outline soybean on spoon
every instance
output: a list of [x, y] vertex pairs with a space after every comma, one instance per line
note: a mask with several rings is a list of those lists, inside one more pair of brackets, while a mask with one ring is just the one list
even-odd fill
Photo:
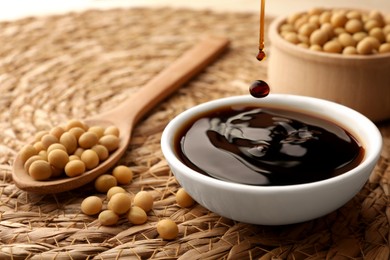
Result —
[[109, 170], [119, 160], [126, 150], [130, 141], [132, 131], [136, 123], [149, 111], [160, 102], [189, 80], [200, 72], [226, 50], [229, 44], [228, 40], [224, 38], [209, 38], [203, 40], [185, 53], [153, 78], [137, 92], [124, 102], [112, 110], [106, 112], [88, 119], [82, 120], [89, 125], [114, 125], [118, 127], [120, 131], [120, 141], [118, 149], [111, 154], [108, 159], [101, 163], [95, 168], [86, 172], [79, 176], [70, 178], [66, 177], [41, 181], [36, 181], [25, 171], [24, 166], [19, 153], [15, 158], [12, 175], [14, 183], [21, 189], [31, 192], [43, 194], [58, 193], [74, 189], [83, 186]]

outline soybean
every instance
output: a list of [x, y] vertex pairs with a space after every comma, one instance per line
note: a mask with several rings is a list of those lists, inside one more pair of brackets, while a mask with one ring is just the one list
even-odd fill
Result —
[[116, 178], [109, 174], [103, 174], [96, 179], [94, 183], [95, 189], [99, 192], [105, 193], [108, 192], [109, 189], [115, 186], [117, 186], [117, 182]]
[[147, 220], [147, 215], [145, 211], [141, 208], [137, 206], [132, 206], [127, 215], [129, 222], [135, 225], [137, 225], [144, 224]]
[[151, 194], [152, 193], [150, 193], [146, 191], [141, 191], [137, 193], [134, 198], [134, 205], [139, 207], [143, 209], [146, 212], [148, 212], [153, 208], [154, 200]]
[[81, 206], [81, 210], [84, 214], [89, 215], [95, 215], [101, 212], [103, 203], [102, 204], [102, 200], [99, 197], [95, 196], [89, 196], [82, 201]]
[[41, 181], [46, 180], [50, 178], [52, 174], [52, 169], [50, 165], [47, 161], [41, 160], [37, 160], [33, 162], [32, 162], [29, 168], [29, 175], [35, 180]]
[[195, 202], [191, 196], [183, 189], [185, 188], [181, 188], [177, 191], [176, 196], [176, 201], [179, 206], [187, 208], [193, 206]]
[[127, 185], [128, 184], [132, 181], [133, 177], [133, 173], [131, 169], [128, 167], [121, 165], [119, 165], [113, 169], [112, 175], [116, 178], [118, 183], [123, 185]]
[[65, 173], [68, 177], [75, 177], [81, 175], [85, 172], [86, 168], [84, 162], [76, 158], [74, 159], [69, 161], [66, 165], [64, 169]]
[[111, 210], [104, 210], [99, 214], [98, 219], [101, 225], [106, 226], [111, 226], [117, 224], [119, 217], [116, 213]]
[[178, 235], [178, 227], [176, 223], [170, 219], [162, 219], [164, 220], [160, 220], [157, 224], [157, 231], [161, 238], [162, 238], [166, 240], [171, 240], [175, 239]]
[[109, 209], [110, 209], [117, 214], [120, 215], [125, 213], [130, 209], [131, 205], [131, 197], [126, 193], [116, 193], [110, 198], [109, 203]]

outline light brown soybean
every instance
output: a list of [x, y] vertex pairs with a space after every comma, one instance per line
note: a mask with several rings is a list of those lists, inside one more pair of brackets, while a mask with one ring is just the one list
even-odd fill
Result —
[[78, 127], [83, 128], [81, 129], [87, 130], [87, 126], [81, 121], [76, 119], [72, 119], [68, 121], [66, 125], [65, 130], [67, 130], [67, 131], [71, 129], [71, 128]]
[[321, 25], [320, 29], [324, 32], [325, 32], [328, 37], [327, 38], [327, 39], [331, 39], [334, 35], [334, 33], [333, 26], [329, 23], [325, 23]]
[[384, 15], [384, 21], [386, 24], [390, 24], [390, 13], [389, 15], [388, 13]]
[[99, 223], [104, 226], [111, 226], [117, 224], [118, 220], [119, 220], [119, 216], [111, 210], [104, 210], [99, 214], [98, 219]]
[[[282, 24], [280, 28], [280, 32], [295, 32], [295, 29], [292, 24], [286, 23], [287, 24]], [[108, 127], [106, 130], [107, 132]]]
[[55, 143], [51, 145], [50, 145], [47, 150], [48, 154], [49, 153], [54, 150], [57, 149], [63, 150], [63, 151], [67, 152], [67, 150], [65, 146], [60, 143]]
[[349, 46], [356, 46], [357, 42], [349, 33], [343, 33], [338, 36], [338, 40], [342, 46], [346, 47]]
[[364, 26], [362, 21], [358, 19], [352, 19], [348, 21], [347, 22], [345, 25], [345, 30], [349, 33], [353, 34], [359, 32], [363, 30], [363, 26]]
[[42, 159], [47, 161], [48, 159], [48, 155], [47, 151], [43, 150], [39, 151], [38, 155], [42, 157]]
[[46, 180], [50, 178], [52, 174], [52, 170], [50, 164], [46, 161], [42, 160], [39, 160], [32, 162], [29, 168], [29, 174], [34, 180], [43, 181], [41, 180]]
[[119, 215], [126, 213], [129, 210], [131, 206], [131, 198], [129, 194], [127, 193], [115, 193], [117, 194], [113, 194], [109, 201], [110, 207], [110, 209], [114, 212]]
[[96, 179], [94, 183], [94, 186], [97, 191], [103, 193], [107, 193], [109, 189], [115, 186], [117, 186], [117, 181], [115, 177], [109, 174], [103, 174]]
[[348, 46], [344, 48], [342, 54], [347, 55], [353, 55], [358, 54], [357, 49], [356, 51], [356, 47], [352, 46]]
[[180, 188], [177, 192], [175, 198], [176, 196], [176, 201], [178, 205], [185, 208], [193, 206], [195, 202], [191, 196], [182, 188]]
[[74, 177], [79, 176], [85, 172], [86, 168], [84, 162], [78, 159], [75, 159], [71, 160], [66, 164], [64, 169], [65, 173], [68, 177]]
[[49, 132], [49, 134], [50, 134], [54, 136], [55, 136], [58, 140], [65, 131], [64, 128], [63, 128], [60, 126], [56, 126], [52, 128]]
[[303, 16], [301, 17], [295, 21], [293, 25], [294, 25], [295, 30], [298, 31], [300, 27], [308, 22], [308, 18], [305, 16]]
[[113, 169], [112, 174], [117, 180], [118, 183], [122, 185], [125, 185], [130, 184], [133, 178], [133, 174], [132, 170], [128, 167], [123, 165], [118, 165], [120, 166], [117, 166]]
[[289, 42], [295, 44], [299, 43], [300, 42], [298, 37], [297, 33], [293, 32], [289, 32], [285, 34], [284, 39]]
[[74, 153], [77, 148], [78, 144], [77, 145], [77, 140], [75, 136], [69, 132], [66, 132], [62, 134], [59, 140], [59, 141], [66, 149], [68, 153], [69, 154], [70, 154]]
[[348, 20], [348, 19], [345, 13], [343, 12], [336, 12], [332, 14], [330, 22], [334, 28], [340, 27], [344, 27]]
[[115, 187], [111, 187], [107, 192], [107, 199], [110, 200], [113, 195], [119, 193], [126, 193], [126, 190], [123, 188], [119, 186], [113, 186]]
[[380, 43], [380, 41], [376, 38], [372, 36], [367, 36], [369, 37], [364, 38], [371, 42], [374, 47], [374, 49], [379, 49]]
[[375, 48], [374, 49], [374, 45], [371, 40], [367, 38], [365, 38], [358, 43], [356, 48], [358, 53], [361, 54], [365, 55], [372, 54]]
[[53, 135], [49, 134], [45, 134], [47, 135], [44, 135], [41, 139], [42, 144], [45, 149], [48, 149], [49, 146], [55, 143], [58, 143], [59, 142], [58, 138]]
[[127, 214], [127, 218], [131, 224], [137, 225], [144, 224], [147, 220], [147, 215], [145, 211], [141, 208], [133, 205]]
[[89, 126], [88, 132], [90, 132], [95, 133], [98, 138], [100, 138], [104, 135], [104, 131], [105, 131], [104, 127], [100, 126], [91, 126], [90, 128]]
[[319, 20], [319, 16], [317, 15], [313, 16], [312, 15], [309, 19], [308, 23], [315, 27], [317, 29], [319, 28], [321, 24]]
[[308, 36], [306, 37], [310, 36], [310, 35], [313, 31], [317, 29], [313, 24], [307, 23], [309, 24], [303, 24], [299, 29], [298, 33], [301, 35]]
[[380, 45], [379, 49], [379, 53], [390, 53], [390, 43], [384, 43]]
[[367, 21], [366, 21], [364, 25], [364, 29], [367, 31], [369, 31], [374, 28], [379, 27], [381, 27], [378, 21], [377, 20], [373, 20], [371, 19]]
[[29, 157], [24, 164], [24, 168], [28, 173], [29, 171], [29, 169], [31, 165], [34, 161], [41, 160], [45, 159], [43, 158], [39, 155], [34, 155], [30, 157]]
[[301, 42], [302, 43], [297, 44], [298, 47], [301, 47], [307, 49], [309, 48], [309, 44]]
[[94, 145], [91, 149], [96, 152], [98, 156], [100, 161], [104, 161], [105, 160], [109, 157], [109, 153], [106, 147], [102, 145], [98, 144], [96, 145]]
[[286, 35], [287, 34], [291, 32], [287, 31], [281, 31], [280, 34], [280, 36], [284, 39]]
[[344, 28], [340, 27], [336, 28], [334, 30], [334, 35], [338, 36], [339, 35], [343, 33], [346, 33], [346, 30]]
[[37, 142], [36, 141], [33, 145], [33, 146], [39, 154], [40, 151], [43, 151], [47, 149], [44, 147], [42, 142], [40, 141]]
[[77, 140], [78, 140], [80, 136], [84, 133], [85, 133], [85, 130], [83, 128], [79, 127], [74, 127], [70, 129], [69, 128], [68, 133], [69, 133], [73, 134], [76, 139]]
[[308, 46], [309, 46], [310, 42], [309, 37], [302, 35], [298, 35], [298, 38], [300, 42], [299, 44], [304, 44]]
[[314, 44], [310, 46], [309, 49], [311, 50], [318, 51], [322, 51], [323, 50], [321, 46], [316, 44]]
[[320, 29], [316, 29], [310, 36], [310, 42], [313, 46], [314, 44], [322, 46], [324, 44], [328, 41], [328, 34], [324, 31]]
[[103, 136], [99, 140], [99, 144], [100, 144], [106, 147], [109, 152], [111, 152], [117, 149], [119, 145], [119, 138], [116, 136], [111, 134]]
[[385, 22], [384, 19], [384, 18], [381, 12], [377, 10], [371, 10], [368, 15], [368, 18], [372, 20], [376, 20], [378, 22], [379, 26], [383, 26]]
[[386, 42], [390, 43], [390, 35], [389, 33], [386, 37]]
[[113, 135], [119, 137], [120, 131], [118, 127], [114, 126], [109, 126], [105, 129], [104, 134], [105, 135]]
[[96, 152], [90, 149], [86, 149], [88, 150], [83, 151], [80, 157], [81, 161], [83, 161], [85, 164], [87, 170], [93, 169], [99, 165], [99, 158]]
[[134, 200], [133, 204], [141, 208], [146, 212], [148, 212], [153, 208], [154, 200], [150, 192], [144, 191], [140, 191], [134, 196]]
[[323, 8], [313, 7], [315, 8], [312, 8], [307, 12], [309, 16], [317, 16], [321, 14], [325, 11]]
[[82, 201], [81, 206], [81, 210], [84, 214], [89, 215], [95, 215], [101, 212], [103, 204], [101, 199], [99, 197], [95, 196], [89, 196]]
[[45, 130], [44, 130], [37, 132], [34, 136], [34, 141], [37, 142], [41, 140], [41, 139], [44, 135], [49, 134], [49, 132]]
[[321, 15], [320, 13], [319, 20], [321, 24], [327, 23], [330, 23], [331, 21], [332, 13], [329, 11], [324, 11]]
[[287, 17], [287, 22], [291, 24], [294, 24], [296, 20], [300, 18], [301, 16], [301, 14], [299, 13], [295, 13], [290, 15]]
[[64, 169], [66, 164], [69, 162], [69, 155], [63, 150], [59, 149], [55, 149], [48, 153], [48, 161], [50, 164], [51, 165], [58, 169]]
[[367, 33], [362, 31], [363, 32], [358, 32], [353, 34], [352, 37], [356, 40], [354, 41], [359, 42], [368, 36], [368, 34]]
[[32, 145], [30, 144], [26, 144], [20, 151], [20, 158], [24, 164], [30, 157], [32, 157], [33, 155], [37, 155], [38, 153], [37, 149]]
[[77, 148], [76, 149], [73, 154], [74, 155], [79, 156], [77, 157], [81, 158], [82, 153], [86, 150], [80, 147], [79, 147]]
[[362, 16], [360, 12], [353, 10], [349, 11], [346, 14], [347, 18], [351, 20], [353, 19], [360, 20], [362, 19]]
[[83, 133], [80, 137], [79, 136], [78, 143], [81, 148], [88, 149], [92, 147], [98, 143], [99, 139], [97, 135], [93, 132], [89, 132], [90, 131]]
[[175, 239], [178, 235], [178, 227], [176, 223], [170, 219], [163, 219], [158, 222], [156, 227], [157, 229], [157, 231], [161, 238], [167, 240], [171, 240]]
[[384, 34], [382, 29], [377, 27], [374, 28], [373, 28], [369, 31], [369, 35], [376, 38], [381, 43], [385, 42], [386, 40], [386, 35]]
[[76, 155], [70, 155], [69, 157], [69, 161], [76, 160], [80, 160], [80, 157]]
[[383, 33], [386, 35], [390, 34], [390, 24], [388, 24], [384, 26], [383, 29]]

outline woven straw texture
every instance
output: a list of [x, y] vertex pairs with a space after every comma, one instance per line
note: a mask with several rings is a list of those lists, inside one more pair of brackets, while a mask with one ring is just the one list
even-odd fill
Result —
[[[258, 16], [253, 14], [223, 13], [162, 8], [158, 9], [119, 9], [78, 13], [47, 17], [32, 18], [0, 23], [0, 251], [0, 259], [240, 259], [388, 259], [390, 255], [389, 221], [390, 169], [390, 124], [380, 124], [385, 141], [382, 156], [368, 182], [359, 194], [337, 211], [318, 219], [299, 224], [272, 227], [243, 224], [219, 216], [198, 205], [188, 208], [181, 208], [176, 204], [174, 195], [179, 186], [170, 172], [160, 148], [160, 138], [165, 125], [175, 116], [186, 109], [202, 102], [221, 97], [247, 93], [248, 86], [254, 79], [266, 79], [267, 60], [260, 63], [255, 59], [258, 39]], [[86, 216], [80, 212], [81, 200], [89, 195], [105, 196], [94, 191], [92, 184], [77, 190], [55, 195], [30, 194], [16, 188], [11, 177], [12, 162], [18, 150], [37, 132], [63, 123], [72, 118], [84, 118], [112, 108], [129, 97], [146, 82], [197, 42], [203, 35], [224, 35], [231, 39], [231, 48], [223, 57], [157, 107], [136, 126], [130, 146], [119, 164], [130, 166], [135, 175], [133, 182], [124, 188], [133, 193], [143, 190], [151, 191], [156, 201], [146, 224], [133, 226], [125, 218], [113, 227], [100, 226], [95, 216]], [[177, 240], [167, 241], [159, 238], [156, 229], [157, 221], [168, 216], [180, 226]]]

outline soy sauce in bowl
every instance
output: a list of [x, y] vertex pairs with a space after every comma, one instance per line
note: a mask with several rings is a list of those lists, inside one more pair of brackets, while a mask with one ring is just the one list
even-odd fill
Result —
[[179, 131], [175, 138], [176, 152], [182, 162], [197, 172], [222, 180], [242, 184], [268, 186], [293, 185], [321, 181], [344, 173], [358, 166], [364, 157], [364, 149], [357, 139], [347, 131], [330, 121], [311, 115], [277, 108], [247, 107], [238, 107], [228, 106], [209, 111], [192, 119]]

